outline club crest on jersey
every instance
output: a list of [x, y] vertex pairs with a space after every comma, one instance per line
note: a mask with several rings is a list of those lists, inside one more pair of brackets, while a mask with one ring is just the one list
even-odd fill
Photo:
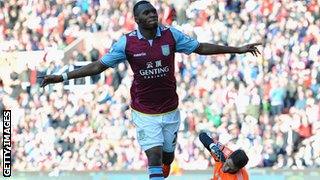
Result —
[[170, 50], [169, 45], [163, 45], [161, 46], [162, 52], [162, 53], [164, 56], [168, 56], [170, 54]]

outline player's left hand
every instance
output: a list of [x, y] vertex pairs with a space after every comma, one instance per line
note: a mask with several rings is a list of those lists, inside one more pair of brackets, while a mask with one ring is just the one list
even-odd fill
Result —
[[220, 162], [225, 162], [226, 159], [222, 151], [219, 146], [219, 144], [217, 144], [213, 143], [211, 147], [210, 145], [211, 154], [212, 153], [218, 158]]
[[257, 48], [256, 46], [262, 45], [262, 43], [251, 43], [253, 44], [248, 44], [241, 47], [239, 47], [239, 53], [242, 53], [240, 54], [250, 52], [251, 54], [257, 57], [259, 53], [260, 54], [261, 54]]

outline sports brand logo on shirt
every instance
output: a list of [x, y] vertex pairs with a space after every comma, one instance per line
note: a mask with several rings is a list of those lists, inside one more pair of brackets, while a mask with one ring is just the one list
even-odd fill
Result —
[[163, 45], [161, 46], [162, 52], [162, 53], [164, 56], [168, 56], [170, 54], [170, 50], [169, 45]]
[[145, 55], [148, 55], [144, 52], [136, 54], [132, 55], [135, 57], [147, 56]]

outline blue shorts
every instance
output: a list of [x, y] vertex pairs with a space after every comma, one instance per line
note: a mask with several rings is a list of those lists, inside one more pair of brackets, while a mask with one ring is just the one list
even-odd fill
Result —
[[134, 110], [132, 110], [132, 118], [133, 122], [136, 127], [137, 135], [137, 139], [140, 145], [144, 151], [156, 146], [163, 146], [163, 151], [168, 152], [174, 152], [176, 145], [177, 140], [177, 136], [180, 124], [180, 112], [177, 108], [176, 110], [166, 113], [157, 115], [152, 115], [144, 114]]

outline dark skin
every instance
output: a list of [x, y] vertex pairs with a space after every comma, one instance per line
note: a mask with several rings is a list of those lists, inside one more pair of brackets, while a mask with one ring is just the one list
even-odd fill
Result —
[[[155, 39], [158, 25], [158, 15], [156, 9], [149, 3], [139, 5], [134, 13], [134, 17], [140, 31], [143, 36], [147, 39]], [[262, 44], [260, 43], [249, 44], [241, 47], [222, 46], [208, 43], [200, 43], [199, 47], [193, 52], [202, 55], [209, 55], [231, 53], [238, 53], [240, 54], [249, 52], [256, 56], [260, 53], [256, 47], [257, 46]], [[148, 166], [161, 166], [162, 163], [167, 164], [171, 164], [174, 158], [174, 152], [163, 152], [162, 146], [158, 146], [152, 148], [145, 151], [148, 159]], [[68, 79], [72, 79], [99, 74], [104, 71], [108, 68], [99, 61], [95, 61], [83, 67], [68, 73]], [[63, 80], [61, 75], [48, 75], [46, 76], [42, 76], [37, 78], [43, 78], [41, 85], [42, 88], [49, 84], [62, 82]]]
[[[137, 9], [135, 15], [135, 20], [139, 27], [139, 29], [142, 35], [147, 39], [151, 39], [155, 38], [158, 25], [158, 15], [156, 9], [150, 4], [141, 4]], [[200, 43], [199, 47], [194, 51], [196, 53], [202, 55], [212, 55], [217, 54], [234, 53], [238, 53], [240, 54], [249, 52], [253, 54], [252, 55], [256, 56], [260, 53], [256, 47], [257, 46], [262, 44], [260, 43], [256, 43], [250, 44], [240, 47], [223, 46], [207, 43]]]
[[[135, 13], [135, 20], [138, 25], [139, 30], [146, 39], [153, 39], [156, 35], [156, 29], [158, 26], [158, 15], [156, 9], [150, 4], [140, 4]], [[249, 52], [253, 54], [254, 56], [258, 56], [259, 52], [256, 46], [261, 45], [261, 43], [254, 43], [239, 47], [223, 46], [207, 43], [200, 43], [199, 47], [193, 52], [202, 55], [209, 55], [231, 53], [236, 53], [240, 54]], [[104, 71], [108, 68], [99, 61], [95, 61], [83, 67], [68, 73], [68, 79], [72, 79], [99, 74]], [[46, 76], [40, 76], [37, 78], [43, 78], [41, 85], [42, 88], [49, 84], [62, 82], [63, 80], [61, 75], [48, 75]]]
[[222, 171], [225, 173], [235, 174], [236, 173], [239, 171], [239, 168], [236, 167], [233, 162], [231, 158], [227, 158], [222, 167]]
[[150, 4], [142, 4], [138, 6], [134, 15], [135, 20], [142, 35], [147, 39], [151, 39], [155, 38], [157, 30], [158, 24], [158, 15], [156, 9]]

